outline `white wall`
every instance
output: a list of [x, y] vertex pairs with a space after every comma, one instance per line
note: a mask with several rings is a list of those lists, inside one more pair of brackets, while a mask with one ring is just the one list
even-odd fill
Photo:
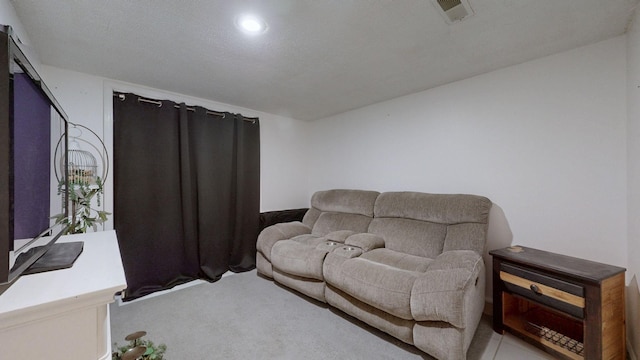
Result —
[[[305, 154], [307, 133], [310, 127], [309, 123], [207, 100], [126, 83], [118, 82], [99, 77], [48, 66], [42, 66], [41, 75], [69, 117], [70, 121], [90, 128], [103, 138], [111, 155], [112, 151], [112, 123], [111, 112], [112, 90], [133, 92], [144, 96], [185, 102], [191, 105], [201, 105], [213, 110], [241, 113], [246, 116], [256, 116], [260, 117], [261, 139], [261, 211], [308, 206], [306, 175], [305, 169], [307, 162]], [[105, 206], [107, 211], [112, 212], [113, 206], [112, 194], [113, 180], [109, 177], [105, 186]], [[112, 228], [111, 221], [106, 228]]]
[[628, 175], [628, 260], [627, 274], [630, 279], [627, 289], [627, 325], [630, 350], [634, 359], [639, 358], [640, 344], [640, 292], [639, 288], [640, 268], [640, 220], [640, 172], [640, 22], [638, 12], [635, 13], [633, 23], [627, 35], [627, 86], [628, 96], [627, 100], [628, 122], [627, 134], [628, 148], [628, 157], [627, 161]]
[[620, 36], [609, 40], [349, 112], [314, 122], [309, 192], [329, 188], [361, 188], [381, 191], [410, 190], [438, 193], [472, 193], [489, 197], [495, 204], [490, 220], [489, 249], [518, 244], [621, 266], [627, 265], [626, 170], [626, 65], [625, 36]]
[[29, 37], [9, 0], [0, 0], [0, 25], [9, 25], [13, 28], [14, 33], [20, 40], [19, 46], [28, 58], [34, 67], [39, 70], [40, 63], [36, 53], [30, 43]]

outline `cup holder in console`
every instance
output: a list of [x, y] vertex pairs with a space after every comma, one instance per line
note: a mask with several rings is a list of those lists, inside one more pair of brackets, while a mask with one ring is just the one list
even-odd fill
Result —
[[333, 253], [342, 257], [349, 258], [354, 258], [359, 256], [362, 255], [363, 251], [361, 248], [354, 246], [345, 245], [339, 247], [333, 251]]
[[327, 252], [331, 252], [343, 245], [345, 244], [338, 242], [330, 240], [326, 240], [319, 243], [316, 247], [317, 250], [319, 250]]

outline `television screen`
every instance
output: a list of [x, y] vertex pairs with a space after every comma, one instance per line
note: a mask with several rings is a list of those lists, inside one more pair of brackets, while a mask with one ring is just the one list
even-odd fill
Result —
[[[49, 250], [65, 230], [65, 226], [52, 220], [57, 215], [67, 216], [67, 172], [66, 168], [67, 128], [67, 117], [40, 77], [16, 43], [8, 26], [0, 27], [0, 62], [5, 69], [0, 68], [0, 169], [0, 264], [0, 295], [26, 270]], [[19, 264], [14, 264], [19, 256]]]
[[48, 100], [25, 73], [14, 73], [13, 80], [13, 95], [14, 141], [14, 239], [21, 239], [34, 238], [50, 227], [50, 190], [52, 173], [50, 168], [52, 156], [51, 143], [56, 143], [58, 139], [52, 139], [53, 134], [60, 136], [59, 131], [52, 131], [51, 106]]

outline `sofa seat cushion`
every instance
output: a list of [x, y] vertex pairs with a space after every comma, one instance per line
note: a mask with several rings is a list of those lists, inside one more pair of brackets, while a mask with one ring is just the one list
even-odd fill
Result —
[[402, 270], [417, 272], [425, 272], [433, 260], [425, 257], [416, 256], [383, 248], [380, 248], [367, 252], [361, 256], [361, 258], [373, 262]]
[[340, 255], [331, 253], [327, 256], [326, 267], [333, 267], [329, 269], [325, 268], [325, 281], [357, 299], [371, 306], [403, 319], [409, 320], [413, 319], [410, 306], [412, 289], [415, 281], [429, 266], [431, 259], [410, 255], [382, 248], [372, 250], [354, 258], [340, 261], [330, 261], [329, 257], [336, 257]]
[[274, 244], [271, 253], [271, 258], [272, 266], [282, 272], [301, 277], [320, 280], [324, 280], [322, 268], [324, 259], [327, 253], [333, 251], [336, 243], [325, 238], [309, 234], [297, 236], [288, 240], [281, 240]]

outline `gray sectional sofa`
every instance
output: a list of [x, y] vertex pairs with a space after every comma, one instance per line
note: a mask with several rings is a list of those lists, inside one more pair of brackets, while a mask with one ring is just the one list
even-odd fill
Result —
[[492, 204], [487, 198], [473, 195], [432, 194], [412, 192], [384, 192], [353, 190], [330, 190], [316, 192], [312, 197], [310, 207], [301, 222], [280, 223], [264, 228], [257, 240], [257, 268], [259, 273], [281, 284], [341, 310], [439, 359], [464, 359], [481, 317], [484, 305], [485, 267], [482, 256], [486, 242], [489, 212]]

